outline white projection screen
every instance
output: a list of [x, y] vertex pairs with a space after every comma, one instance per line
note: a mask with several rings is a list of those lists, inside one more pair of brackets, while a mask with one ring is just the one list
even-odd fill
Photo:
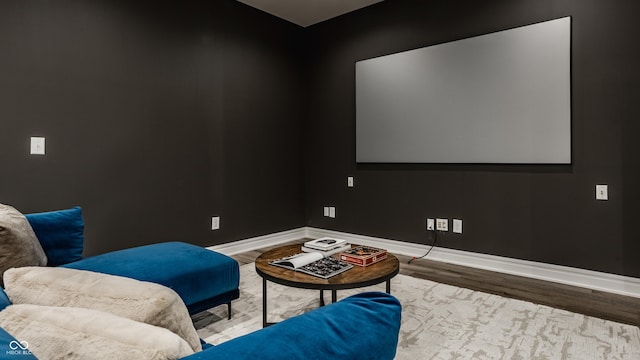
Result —
[[566, 17], [535, 24], [465, 39], [356, 62], [356, 162], [361, 163], [429, 163], [452, 164], [571, 164], [571, 17]]

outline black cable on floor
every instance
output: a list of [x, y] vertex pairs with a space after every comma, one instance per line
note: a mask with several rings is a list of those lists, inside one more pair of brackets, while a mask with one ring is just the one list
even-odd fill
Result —
[[417, 257], [414, 256], [413, 258], [408, 261], [408, 264], [411, 264], [414, 260], [419, 259], [425, 258], [431, 251], [434, 247], [437, 241], [437, 232], [433, 230], [429, 230], [434, 234], [434, 239], [432, 244], [428, 251], [423, 256]]

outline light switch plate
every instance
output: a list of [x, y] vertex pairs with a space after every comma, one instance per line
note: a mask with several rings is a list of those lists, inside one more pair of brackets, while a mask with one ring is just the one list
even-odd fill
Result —
[[212, 227], [211, 225], [212, 230], [216, 230], [220, 229], [220, 217], [218, 216], [214, 216], [216, 217], [212, 217]]
[[30, 150], [30, 154], [35, 155], [45, 155], [45, 138], [43, 137], [31, 137]]
[[455, 233], [462, 234], [463, 224], [462, 220], [458, 219], [453, 219], [453, 232]]
[[336, 216], [336, 211], [335, 207], [329, 207], [329, 217], [331, 218], [335, 218]]

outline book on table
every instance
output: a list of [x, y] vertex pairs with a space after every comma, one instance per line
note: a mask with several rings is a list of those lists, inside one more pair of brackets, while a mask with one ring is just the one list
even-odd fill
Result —
[[338, 247], [332, 249], [326, 250], [318, 250], [304, 246], [305, 245], [301, 246], [301, 250], [308, 253], [315, 252], [321, 253], [324, 257], [327, 257], [333, 255], [338, 254], [347, 250], [351, 249], [351, 245], [349, 244], [345, 244]]
[[369, 246], [364, 246], [360, 245], [344, 251], [339, 254], [339, 259], [346, 262], [360, 266], [368, 266], [381, 261], [387, 258], [387, 250], [373, 247]]
[[347, 245], [347, 241], [343, 239], [339, 239], [327, 237], [323, 237], [318, 239], [308, 241], [303, 244], [304, 247], [316, 250], [323, 251], [327, 251], [335, 249]]
[[292, 270], [302, 272], [311, 275], [326, 279], [353, 268], [352, 264], [345, 262], [333, 257], [325, 257], [322, 253], [316, 252], [302, 252], [304, 253], [297, 254], [279, 259], [271, 262], [268, 264]]

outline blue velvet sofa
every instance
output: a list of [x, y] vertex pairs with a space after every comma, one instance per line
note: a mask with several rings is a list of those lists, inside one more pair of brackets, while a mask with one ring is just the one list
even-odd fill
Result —
[[[324, 360], [331, 359], [353, 359], [360, 358], [390, 360], [395, 357], [401, 318], [401, 306], [397, 299], [391, 295], [379, 292], [366, 292], [348, 297], [338, 302], [286, 320], [280, 323], [228, 341], [216, 346], [204, 343], [203, 350], [181, 359], [188, 360], [231, 359], [235, 360], [250, 359]], [[0, 359], [36, 359], [29, 351], [16, 346], [20, 342], [0, 327]], [[9, 305], [8, 299], [0, 290], [0, 310]]]
[[[239, 296], [239, 269], [236, 261], [223, 255], [192, 245], [178, 242], [162, 243], [123, 250], [82, 259], [84, 223], [81, 208], [76, 208], [44, 213], [25, 215], [48, 257], [48, 266], [59, 266], [82, 270], [88, 270], [153, 282], [172, 288], [184, 301], [191, 314], [222, 304], [228, 304]], [[365, 357], [372, 359], [394, 359], [400, 326], [401, 306], [397, 299], [385, 293], [371, 292], [352, 296], [335, 303], [215, 346], [203, 342], [203, 350], [182, 358], [187, 360], [212, 359], [346, 359]], [[0, 327], [0, 359], [34, 359], [27, 346]], [[12, 303], [0, 288], [0, 312]]]

